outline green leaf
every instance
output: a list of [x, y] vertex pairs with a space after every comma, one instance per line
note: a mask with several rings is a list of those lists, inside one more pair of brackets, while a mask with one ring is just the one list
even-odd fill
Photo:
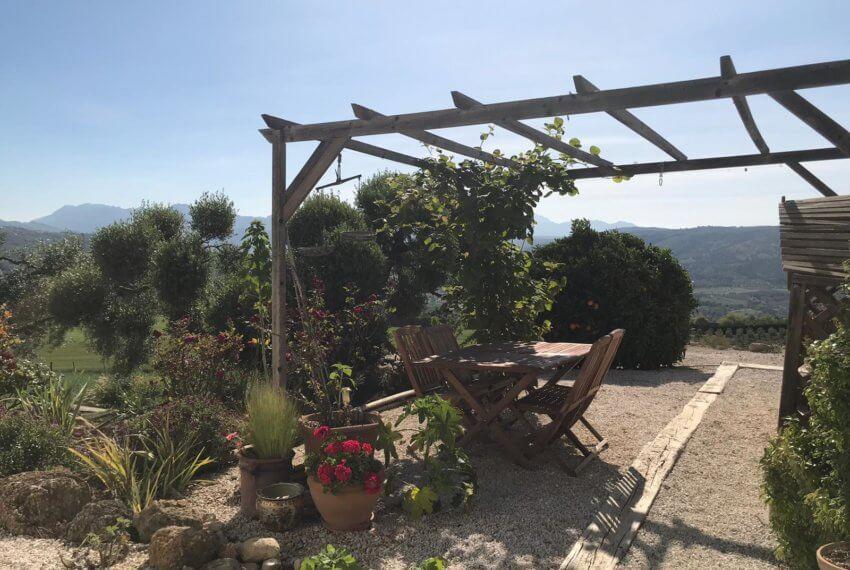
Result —
[[415, 486], [409, 489], [404, 493], [403, 502], [403, 507], [413, 518], [417, 519], [424, 515], [433, 513], [435, 503], [438, 497], [432, 488], [427, 485], [421, 488]]

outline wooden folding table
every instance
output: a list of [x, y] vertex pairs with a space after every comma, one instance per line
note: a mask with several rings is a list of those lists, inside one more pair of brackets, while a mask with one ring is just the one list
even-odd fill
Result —
[[[416, 361], [415, 365], [435, 369], [441, 373], [449, 386], [469, 407], [467, 414], [470, 425], [460, 442], [464, 446], [486, 429], [501, 445], [503, 449], [514, 461], [525, 467], [529, 466], [524, 450], [495, 422], [502, 412], [507, 408], [542, 375], [549, 373], [551, 378], [558, 379], [588, 354], [592, 344], [571, 343], [524, 342], [506, 342], [472, 346], [440, 355], [435, 355]], [[498, 372], [517, 377], [517, 382], [497, 401], [491, 403], [482, 398], [476, 398], [456, 373], [459, 369], [477, 372]]]

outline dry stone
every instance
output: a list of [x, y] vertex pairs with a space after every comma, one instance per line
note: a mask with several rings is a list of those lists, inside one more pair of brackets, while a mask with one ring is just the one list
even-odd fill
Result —
[[198, 529], [203, 528], [205, 524], [213, 523], [215, 520], [213, 516], [189, 505], [188, 501], [180, 500], [160, 500], [154, 502], [133, 517], [133, 524], [139, 534], [139, 539], [143, 542], [149, 542], [156, 531], [169, 526], [186, 526]]
[[148, 552], [150, 565], [157, 570], [182, 570], [184, 566], [198, 569], [208, 562], [216, 558], [220, 543], [216, 533], [204, 529], [200, 529], [187, 526], [169, 526], [157, 530], [151, 538]]
[[66, 533], [66, 537], [70, 542], [80, 543], [91, 533], [101, 534], [105, 528], [116, 524], [119, 518], [130, 518], [128, 510], [123, 503], [117, 500], [102, 500], [88, 503], [74, 518], [69, 524]]
[[64, 533], [67, 525], [91, 499], [91, 494], [87, 485], [72, 473], [64, 469], [24, 472], [0, 479], [0, 527], [13, 534], [40, 536], [61, 537]]

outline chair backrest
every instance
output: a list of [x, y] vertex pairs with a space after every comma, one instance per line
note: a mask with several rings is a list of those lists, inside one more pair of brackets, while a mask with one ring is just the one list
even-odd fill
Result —
[[[460, 347], [452, 327], [444, 324], [424, 328], [423, 333], [433, 353], [440, 355], [455, 351], [460, 349]], [[473, 375], [471, 371], [459, 369], [454, 369], [453, 372], [460, 381], [465, 383], [473, 380]]]
[[552, 431], [560, 431], [573, 426], [587, 409], [598, 391], [614, 359], [624, 333], [623, 329], [617, 329], [597, 340], [584, 360], [581, 369], [568, 397], [553, 420]]
[[393, 332], [398, 352], [404, 364], [411, 386], [419, 397], [444, 385], [441, 375], [435, 370], [413, 365], [414, 361], [436, 354], [423, 331], [423, 327], [416, 325], [410, 325], [396, 328]]

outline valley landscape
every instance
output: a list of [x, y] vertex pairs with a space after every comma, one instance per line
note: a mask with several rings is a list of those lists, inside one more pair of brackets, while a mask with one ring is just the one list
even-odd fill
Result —
[[[669, 249], [690, 273], [699, 305], [698, 312], [710, 320], [717, 320], [733, 310], [758, 316], [786, 317], [787, 293], [785, 276], [781, 268], [778, 226], [756, 226], [740, 227], [706, 226], [679, 229], [640, 227], [625, 221], [607, 222], [591, 219], [591, 227], [597, 231], [614, 230], [631, 233], [656, 246]], [[1, 253], [26, 249], [40, 242], [61, 239], [66, 232], [82, 235], [83, 239], [100, 227], [131, 218], [132, 209], [102, 204], [65, 205], [51, 214], [28, 222], [0, 220], [0, 230], [6, 235]], [[570, 234], [570, 222], [556, 222], [538, 214], [535, 230], [535, 244], [541, 245]], [[270, 218], [238, 215], [234, 227], [234, 241], [238, 241], [252, 220], [259, 219], [268, 227]], [[189, 206], [185, 204], [173, 204], [173, 208], [187, 215]], [[5, 262], [0, 261], [1, 271]]]

